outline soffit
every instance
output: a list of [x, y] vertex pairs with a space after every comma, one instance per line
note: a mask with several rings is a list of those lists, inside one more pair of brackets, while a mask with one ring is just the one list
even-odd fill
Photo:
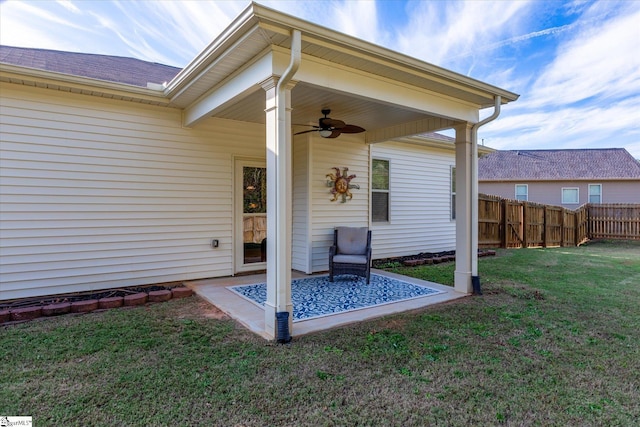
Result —
[[[324, 107], [331, 109], [330, 117], [363, 127], [368, 130], [385, 127], [400, 123], [410, 122], [428, 117], [424, 114], [397, 107], [374, 102], [303, 83], [298, 83], [291, 92], [292, 118], [295, 133], [310, 128], [303, 125], [318, 125], [318, 119], [322, 117], [321, 111]], [[233, 120], [260, 123], [265, 123], [265, 91], [259, 90], [241, 100], [230, 105], [216, 114], [216, 117]]]

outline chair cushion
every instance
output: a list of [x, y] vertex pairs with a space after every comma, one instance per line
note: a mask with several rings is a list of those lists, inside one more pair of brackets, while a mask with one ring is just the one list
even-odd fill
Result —
[[366, 254], [367, 248], [367, 241], [368, 227], [337, 227], [337, 240], [338, 254], [355, 255]]
[[367, 256], [363, 255], [336, 255], [332, 258], [334, 263], [359, 264], [366, 264], [367, 262]]

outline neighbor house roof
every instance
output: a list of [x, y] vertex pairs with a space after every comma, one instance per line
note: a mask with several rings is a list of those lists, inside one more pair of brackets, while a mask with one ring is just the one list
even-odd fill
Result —
[[181, 68], [125, 57], [80, 53], [68, 52], [51, 50], [5, 46], [0, 46], [0, 62], [34, 69], [43, 70], [70, 75], [86, 77], [106, 81], [131, 85], [146, 88], [148, 83], [162, 84], [170, 81], [180, 72]]
[[599, 180], [632, 179], [640, 179], [640, 163], [635, 159], [623, 148], [613, 148], [609, 149], [579, 149], [557, 150], [519, 150], [497, 151], [480, 158], [478, 162], [478, 181], [533, 181], [582, 180], [595, 179]]

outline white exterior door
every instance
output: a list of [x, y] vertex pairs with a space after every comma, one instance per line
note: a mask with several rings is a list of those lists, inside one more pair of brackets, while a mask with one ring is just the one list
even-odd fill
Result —
[[235, 163], [235, 252], [235, 273], [266, 269], [266, 263], [266, 227], [267, 223], [266, 204], [267, 200], [266, 183], [266, 166], [264, 160], [252, 160], [238, 159]]

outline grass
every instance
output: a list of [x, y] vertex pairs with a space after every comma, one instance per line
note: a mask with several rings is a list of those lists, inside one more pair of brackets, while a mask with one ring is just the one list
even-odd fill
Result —
[[[234, 426], [270, 425], [321, 426], [348, 425], [442, 425], [637, 426], [640, 412], [640, 242], [606, 242], [571, 248], [498, 251], [498, 256], [479, 260], [484, 295], [294, 339], [291, 345], [271, 344], [241, 328], [233, 320], [207, 318], [208, 306], [197, 297], [138, 308], [45, 319], [27, 323], [0, 327], [0, 415], [32, 415], [35, 425], [225, 425]], [[451, 283], [454, 264], [394, 269], [399, 273]]]

